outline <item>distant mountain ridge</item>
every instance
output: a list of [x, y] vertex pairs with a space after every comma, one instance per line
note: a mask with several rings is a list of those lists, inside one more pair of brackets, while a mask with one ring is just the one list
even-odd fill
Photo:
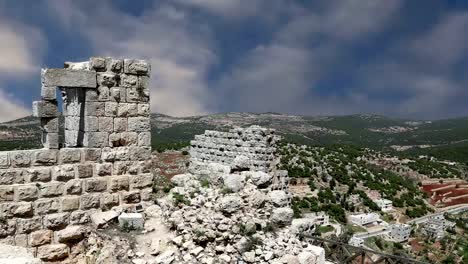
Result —
[[[179, 146], [186, 145], [197, 134], [201, 134], [207, 129], [226, 130], [234, 126], [242, 126], [259, 125], [274, 128], [288, 140], [296, 143], [314, 145], [341, 144], [349, 144], [377, 149], [385, 149], [391, 151], [420, 152], [424, 154], [435, 151], [468, 147], [468, 117], [428, 121], [389, 118], [379, 115], [317, 116], [308, 116], [272, 113], [253, 113], [232, 112], [186, 117], [173, 117], [165, 114], [153, 113], [151, 118], [154, 148], [160, 149], [175, 145]], [[40, 146], [40, 132], [38, 119], [30, 116], [0, 124], [0, 149], [11, 149], [23, 147], [35, 147]]]

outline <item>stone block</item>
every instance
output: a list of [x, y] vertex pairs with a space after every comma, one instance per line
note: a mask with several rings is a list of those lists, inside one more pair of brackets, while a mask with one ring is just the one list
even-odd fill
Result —
[[129, 117], [128, 120], [128, 131], [145, 132], [147, 132], [151, 130], [150, 122], [150, 118], [148, 117]]
[[49, 182], [51, 183], [46, 183], [40, 184], [39, 191], [41, 197], [52, 197], [59, 196], [63, 195], [64, 191], [64, 185], [66, 185], [62, 182]]
[[128, 115], [128, 104], [126, 103], [120, 103], [118, 104], [117, 115], [119, 117], [127, 117]]
[[123, 132], [127, 131], [127, 118], [114, 118], [114, 131], [117, 132]]
[[97, 79], [98, 89], [103, 87], [107, 88], [106, 93], [107, 93], [106, 97], [102, 97], [101, 101], [102, 100], [106, 101], [109, 100], [109, 88], [117, 86], [117, 80], [118, 76], [114, 73], [108, 72], [104, 72], [106, 73], [98, 73], [97, 75]]
[[35, 206], [35, 210], [36, 214], [41, 215], [53, 213], [55, 213], [59, 211], [61, 206], [60, 201], [58, 198], [42, 198], [40, 199], [39, 199], [34, 202]]
[[122, 146], [121, 143], [121, 134], [119, 133], [111, 133], [109, 136], [109, 145], [112, 147], [118, 147]]
[[56, 240], [61, 243], [68, 243], [68, 244], [72, 242], [76, 243], [78, 241], [82, 240], [84, 237], [86, 232], [87, 232], [85, 227], [83, 226], [75, 225], [77, 226], [69, 226], [62, 230], [56, 232]]
[[32, 152], [32, 163], [34, 166], [38, 166], [55, 165], [57, 162], [57, 156], [58, 150], [42, 149], [40, 150], [36, 150]]
[[0, 202], [11, 201], [15, 200], [14, 199], [14, 190], [13, 186], [0, 186]]
[[87, 212], [83, 211], [75, 211], [70, 214], [70, 224], [74, 225], [78, 225], [85, 224], [90, 222], [90, 218]]
[[85, 116], [105, 116], [105, 103], [103, 102], [87, 102], [84, 107], [84, 112]]
[[140, 194], [142, 202], [143, 201], [152, 201], [153, 197], [152, 192], [153, 194], [153, 192], [152, 188], [148, 188], [140, 190]]
[[107, 190], [107, 180], [102, 178], [94, 178], [86, 180], [86, 186], [85, 191], [89, 193], [94, 192], [103, 192]]
[[11, 166], [14, 167], [28, 167], [30, 166], [31, 158], [31, 151], [13, 151], [15, 152], [10, 152], [9, 156], [10, 158]]
[[121, 201], [128, 204], [138, 203], [142, 201], [141, 200], [140, 193], [137, 191], [131, 191], [129, 192], [123, 192], [119, 195], [121, 195]]
[[16, 196], [19, 201], [32, 201], [37, 199], [38, 197], [38, 189], [36, 185], [31, 185], [22, 185], [17, 187], [16, 192]]
[[125, 88], [137, 88], [138, 86], [138, 76], [134, 75], [126, 74], [122, 74], [121, 77], [121, 86]]
[[140, 98], [140, 91], [138, 87], [127, 87], [126, 100], [126, 102], [131, 103], [137, 103], [141, 101]]
[[10, 165], [10, 161], [8, 152], [0, 152], [0, 168], [8, 168]]
[[118, 103], [116, 102], [105, 102], [105, 116], [109, 117], [113, 117], [117, 116], [118, 107]]
[[101, 197], [101, 209], [104, 210], [109, 210], [114, 207], [119, 205], [119, 195], [117, 194], [103, 193]]
[[136, 74], [143, 75], [149, 75], [151, 70], [150, 64], [146, 61], [145, 60], [129, 59], [125, 59], [124, 62], [124, 73]]
[[82, 154], [85, 162], [87, 161], [91, 161], [100, 162], [101, 158], [101, 154], [102, 152], [100, 148], [84, 148], [80, 150], [82, 150]]
[[93, 208], [99, 208], [100, 204], [100, 195], [98, 194], [85, 194], [80, 197], [80, 205], [82, 210], [85, 210]]
[[99, 100], [98, 92], [97, 89], [86, 89], [85, 92], [85, 101], [88, 102], [98, 102]]
[[127, 106], [127, 116], [130, 117], [134, 117], [138, 116], [138, 104], [134, 103], [128, 103]]
[[81, 151], [80, 149], [72, 148], [61, 148], [59, 152], [59, 163], [62, 164], [78, 163], [81, 162]]
[[51, 87], [43, 86], [41, 89], [41, 96], [42, 100], [51, 101], [55, 101], [57, 98], [57, 88], [55, 87]]
[[52, 133], [58, 133], [59, 131], [59, 118], [41, 118], [41, 126], [44, 130], [45, 132]]
[[42, 144], [44, 148], [49, 149], [58, 149], [59, 147], [59, 134], [57, 133], [53, 133], [43, 132], [42, 135]]
[[96, 88], [96, 72], [83, 70], [56, 69], [46, 69], [42, 71], [42, 82], [43, 86], [56, 87], [67, 87], [74, 88], [78, 87], [87, 88]]
[[108, 87], [106, 86], [101, 86], [99, 87], [98, 88], [98, 100], [102, 102], [105, 102], [110, 100], [110, 92]]
[[51, 243], [52, 239], [53, 232], [50, 230], [39, 230], [32, 232], [29, 236], [29, 244], [31, 247], [35, 247]]
[[79, 142], [78, 143], [78, 139], [81, 133], [80, 131], [69, 130], [65, 130], [65, 146], [68, 147], [77, 147]]
[[101, 148], [109, 146], [108, 138], [109, 134], [106, 132], [87, 132], [89, 133], [85, 133], [84, 137], [83, 144], [85, 147], [96, 148]]
[[17, 235], [16, 235], [14, 239], [15, 239], [15, 246], [22, 247], [28, 247], [28, 235], [26, 234], [19, 234]]
[[148, 116], [149, 118], [150, 114], [150, 104], [145, 103], [141, 103], [139, 104], [138, 105], [138, 115], [143, 116]]
[[114, 162], [113, 175], [122, 175], [129, 174], [131, 168], [132, 162], [124, 161], [117, 161], [119, 162]]
[[0, 238], [3, 238], [14, 234], [16, 230], [16, 220], [8, 220], [0, 222]]
[[16, 233], [19, 234], [24, 234], [33, 232], [42, 228], [42, 217], [33, 217], [35, 218], [23, 219], [17, 219], [16, 229]]
[[78, 116], [66, 116], [65, 121], [65, 129], [68, 130], [76, 131], [80, 130], [80, 117]]
[[80, 207], [80, 197], [78, 196], [65, 196], [67, 197], [63, 197], [61, 203], [62, 201], [62, 208], [61, 206], [63, 212], [78, 210]]
[[37, 257], [45, 261], [56, 261], [61, 260], [69, 256], [69, 249], [67, 245], [65, 244], [52, 244], [50, 245], [45, 245], [38, 247], [37, 252]]
[[144, 218], [142, 214], [140, 213], [122, 213], [118, 218], [120, 228], [124, 229], [135, 230], [140, 230], [144, 229]]
[[120, 134], [120, 146], [137, 146], [138, 144], [138, 134], [135, 132], [123, 132], [121, 133]]
[[114, 176], [109, 179], [109, 189], [113, 192], [121, 191], [124, 190], [128, 191], [129, 189], [130, 184], [129, 183], [129, 177], [127, 176]]
[[150, 100], [150, 78], [147, 76], [139, 76], [139, 80], [140, 98], [140, 102], [149, 102]]
[[68, 181], [74, 179], [76, 174], [75, 175], [75, 170], [73, 165], [62, 165], [60, 166], [54, 166], [52, 170], [53, 180], [58, 181]]
[[152, 171], [152, 160], [146, 160], [148, 161], [143, 161], [139, 162], [138, 167], [139, 165], [140, 171], [140, 173], [151, 173]]
[[90, 65], [91, 69], [94, 69], [95, 71], [102, 72], [106, 71], [106, 58], [100, 57], [91, 57], [90, 60]]
[[114, 87], [110, 88], [110, 100], [113, 102], [124, 102], [125, 100], [125, 88], [121, 87]]
[[119, 213], [115, 211], [111, 210], [109, 211], [101, 212], [97, 212], [91, 215], [91, 217], [90, 217], [93, 224], [96, 228], [102, 228], [106, 226], [107, 224], [115, 219], [119, 216]]
[[25, 181], [28, 182], [47, 182], [51, 180], [51, 172], [50, 168], [32, 168], [25, 171], [24, 172]]
[[138, 135], [138, 146], [146, 147], [150, 147], [151, 145], [151, 132], [140, 132]]
[[89, 163], [90, 164], [80, 164], [76, 165], [76, 171], [78, 178], [88, 178], [93, 177], [93, 164]]
[[150, 160], [151, 158], [151, 148], [147, 147], [129, 147], [129, 156], [131, 160], [137, 161], [141, 161]]
[[30, 202], [16, 202], [11, 204], [10, 204], [9, 208], [12, 215], [16, 217], [30, 217], [32, 216], [34, 212], [33, 210], [32, 203]]
[[57, 103], [56, 102], [44, 101], [34, 101], [33, 104], [33, 115], [34, 117], [45, 118], [50, 118], [57, 117], [59, 112], [58, 111]]
[[97, 116], [85, 116], [84, 118], [83, 116], [84, 124], [83, 131], [88, 132], [93, 132], [98, 131], [99, 127], [99, 120]]
[[108, 176], [112, 175], [112, 170], [113, 164], [111, 163], [97, 163], [99, 164], [95, 164], [96, 171], [96, 175], [99, 176]]
[[5, 170], [0, 170], [0, 185], [7, 185], [16, 184], [20, 184], [24, 182], [23, 172], [22, 170], [14, 169], [3, 169]]
[[102, 151], [102, 160], [108, 162], [121, 161], [125, 161], [130, 159], [129, 154], [129, 148], [125, 147], [119, 147], [117, 148], [104, 148]]
[[110, 70], [114, 72], [119, 73], [123, 70], [123, 60], [115, 59], [111, 59], [108, 64], [108, 70]]
[[112, 117], [99, 117], [99, 131], [104, 132], [112, 132], [113, 130], [113, 121], [114, 121]]
[[43, 224], [44, 228], [55, 230], [61, 229], [65, 227], [69, 224], [70, 220], [70, 213], [57, 213], [51, 214], [44, 216]]
[[153, 175], [151, 174], [144, 174], [142, 175], [138, 175], [131, 177], [131, 188], [134, 189], [142, 189], [147, 187], [151, 187], [153, 184]]

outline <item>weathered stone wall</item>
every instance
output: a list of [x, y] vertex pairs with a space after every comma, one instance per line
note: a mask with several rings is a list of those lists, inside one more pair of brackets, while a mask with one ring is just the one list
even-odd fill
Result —
[[267, 172], [271, 170], [274, 164], [276, 151], [276, 143], [280, 138], [275, 135], [275, 130], [263, 128], [258, 126], [252, 126], [248, 128], [236, 128], [232, 129], [228, 132], [224, 132], [207, 130], [203, 135], [196, 135], [194, 140], [191, 141], [191, 145], [190, 154], [192, 159], [203, 162], [212, 162], [230, 166], [233, 164], [235, 158], [239, 156], [245, 156], [250, 158], [252, 170]]
[[[150, 199], [153, 176], [151, 172], [151, 146], [149, 88], [150, 65], [146, 62], [139, 60], [117, 60], [109, 58], [91, 58], [90, 62], [78, 63], [66, 63], [66, 69], [47, 69], [42, 71], [42, 100], [33, 104], [34, 115], [40, 118], [43, 130], [44, 149], [0, 152], [0, 239], [14, 245], [38, 247], [38, 255], [56, 250], [68, 251], [68, 249], [57, 236], [57, 232], [70, 225], [80, 225], [88, 222], [91, 214], [97, 211], [105, 211], [117, 206], [131, 209]], [[59, 142], [59, 114], [56, 94], [57, 88], [62, 92], [65, 135], [65, 142]]]
[[240, 159], [235, 159], [242, 156], [248, 158], [248, 162], [249, 170], [268, 172], [274, 176], [272, 189], [286, 190], [289, 185], [289, 179], [287, 171], [277, 170], [276, 166], [279, 161], [279, 156], [277, 152], [277, 142], [282, 138], [275, 134], [275, 130], [265, 128], [258, 126], [252, 126], [247, 128], [236, 128], [232, 129], [228, 132], [224, 132], [207, 130], [203, 135], [196, 135], [194, 140], [191, 141], [190, 153], [192, 165], [196, 163], [217, 163], [235, 168]]

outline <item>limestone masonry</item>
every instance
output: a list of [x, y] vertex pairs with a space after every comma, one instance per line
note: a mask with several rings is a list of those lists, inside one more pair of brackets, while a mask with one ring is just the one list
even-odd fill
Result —
[[[153, 176], [151, 172], [151, 146], [149, 88], [150, 65], [146, 61], [129, 59], [121, 60], [109, 58], [93, 57], [88, 62], [74, 63], [65, 63], [65, 69], [42, 69], [42, 80], [41, 101], [33, 102], [33, 113], [41, 119], [43, 149], [0, 152], [0, 239], [14, 245], [37, 247], [38, 256], [52, 252], [65, 255], [69, 249], [60, 237], [60, 231], [69, 225], [80, 225], [88, 222], [90, 213], [101, 210], [105, 211], [117, 206], [131, 208], [150, 198]], [[63, 102], [64, 130], [59, 134], [59, 114], [57, 96], [57, 90], [61, 94]]]
[[236, 128], [232, 129], [228, 132], [224, 132], [208, 130], [202, 135], [196, 135], [194, 140], [191, 141], [191, 147], [190, 152], [192, 165], [199, 164], [216, 163], [229, 166], [234, 170], [246, 170], [267, 172], [274, 176], [273, 189], [287, 189], [288, 183], [288, 178], [287, 171], [276, 170], [276, 165], [279, 161], [279, 157], [277, 151], [277, 143], [280, 141], [281, 137], [275, 134], [275, 129], [269, 129], [254, 125], [247, 128]]
[[202, 135], [196, 135], [195, 140], [191, 141], [191, 149], [190, 153], [192, 158], [204, 162], [213, 162], [225, 165], [229, 165], [233, 164], [236, 157], [241, 156], [246, 156], [251, 161], [250, 167], [254, 170], [267, 172], [271, 170], [274, 164], [276, 149], [276, 142], [280, 139], [275, 134], [275, 130], [263, 128], [258, 126], [252, 126], [246, 129], [240, 128], [235, 128], [227, 132], [214, 131], [208, 130]]

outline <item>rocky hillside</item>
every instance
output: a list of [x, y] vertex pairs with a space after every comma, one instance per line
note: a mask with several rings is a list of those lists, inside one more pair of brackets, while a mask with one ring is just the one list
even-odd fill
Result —
[[[249, 113], [223, 113], [209, 115], [178, 118], [160, 114], [152, 114], [153, 147], [158, 150], [184, 147], [197, 134], [201, 134], [207, 129], [226, 130], [234, 126], [242, 126], [259, 125], [269, 128], [274, 128], [290, 142], [311, 145], [349, 144], [382, 150], [395, 151], [411, 155], [430, 154], [440, 158], [451, 160], [468, 162], [468, 118], [463, 118], [429, 121], [395, 119], [374, 115], [362, 115], [319, 117], [266, 113], [259, 114]], [[0, 150], [24, 147], [35, 147], [39, 145], [40, 133], [38, 120], [30, 117], [20, 119], [0, 124]]]

